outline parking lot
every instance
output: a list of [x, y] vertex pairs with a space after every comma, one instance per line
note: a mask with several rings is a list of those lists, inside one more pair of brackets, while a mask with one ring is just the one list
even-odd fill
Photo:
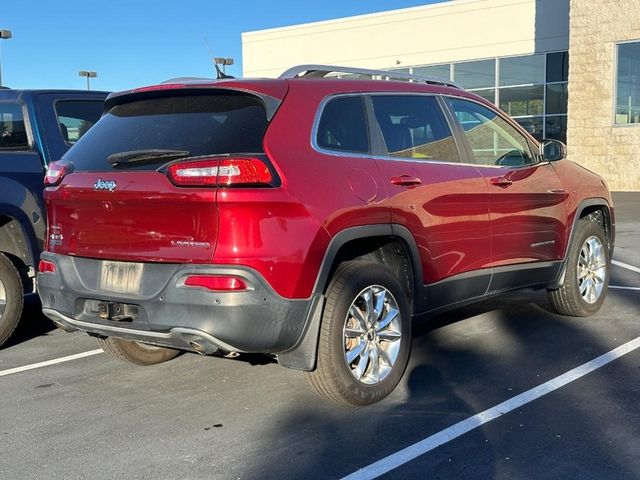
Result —
[[[616, 194], [617, 237], [608, 298], [599, 314], [590, 318], [568, 318], [550, 313], [544, 292], [521, 292], [442, 315], [417, 330], [409, 366], [400, 387], [387, 400], [363, 409], [339, 409], [317, 398], [300, 372], [282, 368], [265, 357], [246, 355], [232, 360], [185, 354], [172, 361], [151, 367], [140, 367], [117, 362], [96, 349], [96, 341], [80, 333], [64, 334], [39, 314], [35, 301], [26, 306], [26, 323], [0, 353], [0, 387], [2, 392], [0, 424], [0, 478], [84, 479], [117, 478], [175, 479], [340, 478], [354, 473], [353, 478], [525, 478], [640, 479], [640, 347], [640, 249], [640, 194]], [[552, 380], [543, 390], [535, 388]]]

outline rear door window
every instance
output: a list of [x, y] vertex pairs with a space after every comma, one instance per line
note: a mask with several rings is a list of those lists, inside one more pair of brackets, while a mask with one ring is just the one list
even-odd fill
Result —
[[29, 143], [21, 106], [17, 103], [4, 102], [6, 103], [0, 103], [0, 151], [24, 151], [29, 150]]
[[[107, 160], [112, 154], [146, 150], [176, 150], [188, 152], [188, 156], [248, 153], [263, 153], [262, 141], [268, 122], [263, 102], [257, 97], [249, 94], [227, 91], [214, 94], [186, 95], [153, 98], [129, 102], [111, 108], [77, 143], [63, 158], [73, 162], [76, 171], [94, 171], [109, 170], [113, 167]], [[157, 169], [161, 163], [133, 163], [127, 168], [149, 170]]]
[[92, 100], [64, 100], [55, 103], [55, 108], [57, 119], [63, 139], [67, 144], [75, 144], [99, 119], [103, 111], [103, 102]]
[[363, 100], [362, 96], [345, 96], [329, 100], [323, 110], [318, 126], [316, 140], [317, 145], [323, 149], [347, 152], [364, 153], [369, 153], [369, 138]]
[[388, 155], [393, 157], [448, 162], [460, 162], [459, 153], [451, 131], [437, 100], [432, 96], [388, 95], [372, 96], [373, 105], [376, 119], [385, 143]]

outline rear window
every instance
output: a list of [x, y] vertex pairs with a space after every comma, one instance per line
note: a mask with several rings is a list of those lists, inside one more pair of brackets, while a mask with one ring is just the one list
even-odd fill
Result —
[[[106, 159], [116, 153], [155, 149], [180, 150], [188, 151], [190, 156], [243, 153], [262, 153], [262, 139], [268, 123], [264, 105], [258, 97], [234, 92], [226, 92], [213, 95], [190, 95], [155, 98], [136, 101], [116, 106], [107, 112], [77, 143], [63, 158], [74, 163], [76, 171], [90, 171], [111, 170], [111, 165]], [[162, 163], [131, 164], [128, 169], [157, 169]]]
[[99, 119], [103, 110], [103, 102], [94, 100], [65, 100], [56, 102], [55, 107], [56, 114], [62, 136], [65, 142], [69, 144], [75, 144]]
[[20, 104], [14, 103], [0, 103], [0, 151], [20, 151], [29, 149], [27, 134]]
[[332, 99], [326, 104], [319, 122], [316, 141], [318, 146], [325, 149], [348, 152], [369, 153], [369, 145], [368, 132], [362, 96], [349, 96]]

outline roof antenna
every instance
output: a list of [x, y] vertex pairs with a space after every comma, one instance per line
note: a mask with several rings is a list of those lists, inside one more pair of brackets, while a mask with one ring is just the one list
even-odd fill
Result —
[[203, 40], [209, 52], [210, 57], [213, 61], [216, 74], [216, 79], [231, 79], [236, 77], [227, 75], [225, 71], [220, 69], [219, 65], [223, 65], [223, 70], [226, 65], [233, 65], [234, 62], [232, 58], [215, 57], [212, 50], [206, 37], [203, 37]]

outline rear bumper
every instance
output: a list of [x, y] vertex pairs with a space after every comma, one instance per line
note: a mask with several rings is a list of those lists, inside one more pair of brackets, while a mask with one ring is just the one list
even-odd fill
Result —
[[[213, 353], [217, 350], [245, 352], [278, 353], [294, 350], [304, 335], [315, 302], [311, 299], [293, 300], [280, 297], [258, 273], [248, 268], [207, 265], [164, 264], [150, 263], [144, 265], [139, 294], [110, 293], [99, 288], [101, 260], [62, 255], [45, 252], [41, 258], [57, 265], [55, 273], [38, 273], [37, 282], [44, 313], [66, 330], [78, 330], [102, 336], [110, 336], [186, 350], [194, 350], [192, 341], [204, 346], [206, 353]], [[202, 288], [184, 287], [184, 277], [194, 274], [205, 275], [233, 275], [246, 280], [251, 290], [233, 292], [215, 292]], [[137, 318], [117, 321], [100, 318], [96, 302], [117, 302], [137, 307]]]

